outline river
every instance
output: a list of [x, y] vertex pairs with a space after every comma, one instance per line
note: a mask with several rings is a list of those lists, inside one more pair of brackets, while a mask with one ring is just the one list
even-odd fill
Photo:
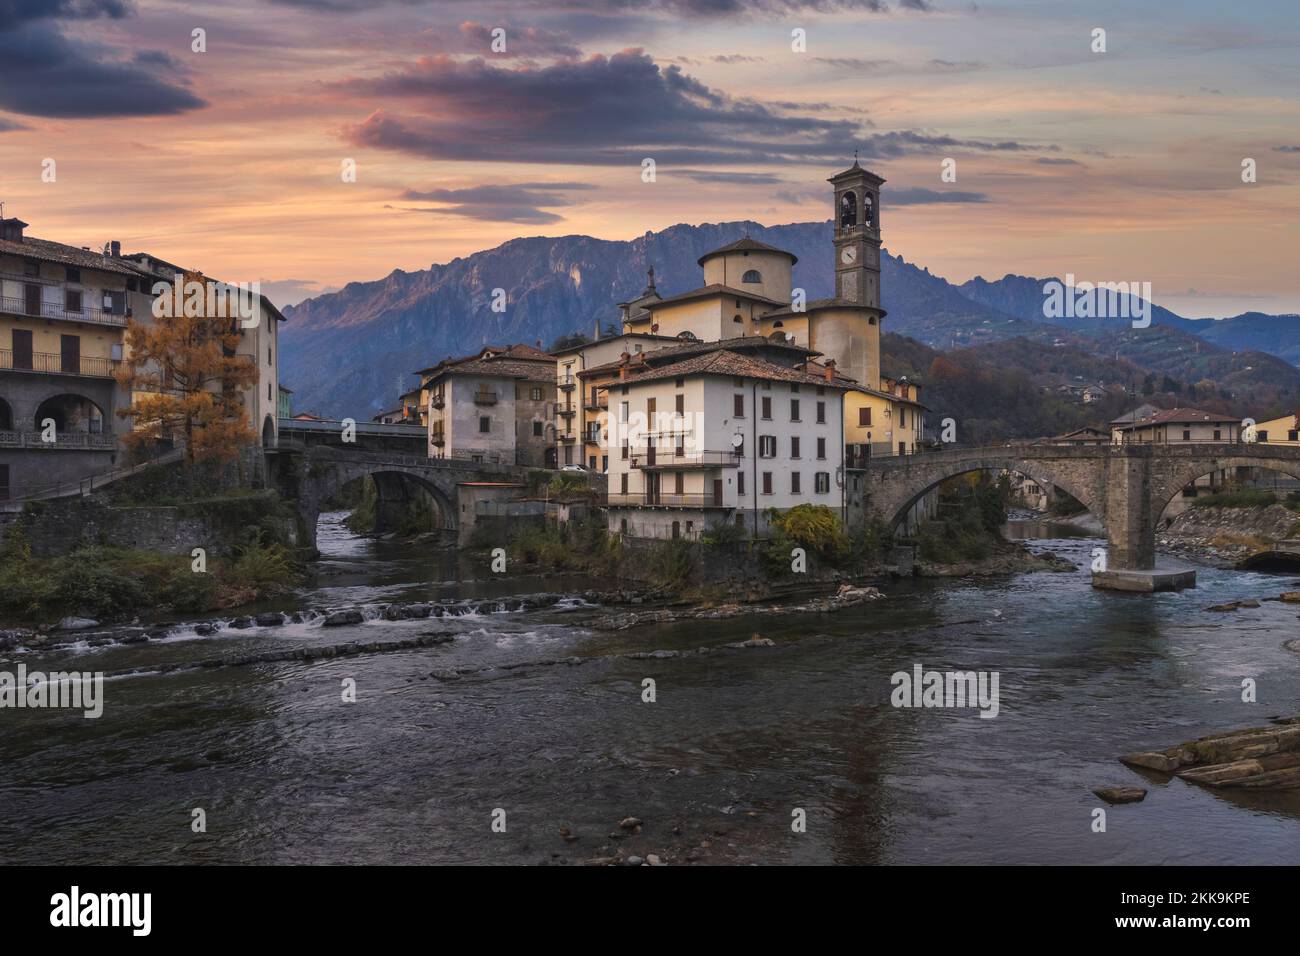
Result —
[[[397, 652], [108, 678], [101, 719], [61, 710], [0, 710], [0, 861], [11, 863], [563, 863], [613, 855], [657, 853], [669, 863], [1293, 863], [1300, 858], [1300, 792], [1238, 796], [1170, 779], [1138, 777], [1115, 757], [1300, 712], [1300, 656], [1281, 647], [1298, 630], [1296, 608], [1276, 602], [1227, 614], [1203, 610], [1223, 600], [1276, 596], [1293, 578], [1201, 567], [1197, 589], [1153, 596], [1094, 591], [1087, 582], [1091, 537], [1048, 537], [1033, 542], [1075, 561], [1079, 572], [891, 583], [887, 599], [832, 614], [689, 622], [604, 633], [581, 626], [594, 610], [573, 598], [540, 610], [498, 612], [484, 605], [462, 615], [323, 628], [319, 619], [278, 627], [224, 628], [205, 638], [181, 623], [163, 639], [0, 655], [0, 667], [117, 671], [273, 648], [408, 638], [433, 629], [455, 637], [449, 643]], [[284, 609], [583, 591], [595, 581], [497, 574], [452, 552], [353, 537], [331, 513], [322, 517], [320, 562], [312, 586]], [[1000, 680], [1000, 713], [987, 720], [972, 709], [900, 709], [890, 706], [891, 674], [924, 669], [996, 671]], [[1108, 808], [1106, 832], [1093, 833], [1094, 787], [1140, 785], [1151, 791], [1143, 803]], [[720, 648], [758, 631], [777, 645], [663, 659], [629, 659], [638, 650]], [[1257, 681], [1259, 704], [1241, 702], [1242, 679]], [[656, 701], [642, 702], [643, 679], [655, 680]], [[644, 821], [638, 834], [619, 829], [628, 815]], [[206, 833], [192, 830], [196, 808], [206, 815]], [[807, 831], [793, 833], [791, 821], [802, 810]], [[356, 702], [342, 700], [347, 681], [355, 681]]]

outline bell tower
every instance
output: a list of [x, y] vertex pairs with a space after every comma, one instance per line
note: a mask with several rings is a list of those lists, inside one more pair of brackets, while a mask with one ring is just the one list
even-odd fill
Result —
[[885, 180], [860, 166], [855, 156], [853, 166], [828, 180], [834, 188], [835, 298], [880, 310], [880, 210], [879, 191]]

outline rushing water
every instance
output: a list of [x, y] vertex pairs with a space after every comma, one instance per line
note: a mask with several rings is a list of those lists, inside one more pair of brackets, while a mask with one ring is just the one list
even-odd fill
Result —
[[[0, 711], [0, 861], [33, 863], [432, 862], [556, 862], [627, 853], [661, 853], [669, 862], [1010, 863], [1293, 863], [1300, 859], [1300, 792], [1243, 796], [1128, 770], [1115, 756], [1300, 712], [1300, 656], [1281, 647], [1299, 631], [1294, 604], [1211, 614], [1203, 608], [1227, 599], [1275, 596], [1292, 578], [1201, 568], [1198, 588], [1178, 594], [1130, 595], [1092, 590], [1086, 570], [1094, 539], [1064, 538], [1035, 542], [1073, 560], [1080, 571], [965, 580], [896, 582], [885, 600], [835, 614], [701, 621], [606, 632], [581, 626], [596, 611], [573, 599], [539, 610], [322, 627], [319, 620], [273, 628], [223, 629], [205, 638], [183, 625], [163, 640], [8, 654], [0, 667], [122, 671], [272, 648], [408, 638], [430, 630], [454, 634], [452, 642], [411, 651], [109, 678], [100, 720], [62, 711]], [[316, 583], [293, 606], [331, 607], [582, 590], [599, 582], [491, 574], [485, 566], [431, 546], [368, 541], [348, 536], [338, 515], [325, 515]], [[972, 709], [895, 709], [889, 676], [919, 663], [927, 669], [998, 671], [1001, 713], [987, 720]], [[1109, 808], [1106, 833], [1093, 833], [1094, 786], [1142, 785], [1151, 791], [1143, 803]], [[759, 630], [777, 646], [659, 659], [628, 658], [638, 650], [720, 648]], [[645, 821], [640, 834], [610, 838], [629, 814]], [[1257, 681], [1259, 704], [1241, 702], [1242, 679]], [[806, 810], [807, 832], [791, 832], [794, 809]], [[206, 813], [207, 833], [191, 832], [195, 808]], [[655, 680], [656, 702], [642, 703], [643, 679]], [[356, 703], [343, 703], [341, 687], [356, 683]], [[505, 810], [505, 833], [492, 830], [496, 809]]]

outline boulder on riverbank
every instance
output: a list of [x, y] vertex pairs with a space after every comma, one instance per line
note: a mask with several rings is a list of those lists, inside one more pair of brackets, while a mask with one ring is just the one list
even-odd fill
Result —
[[1162, 750], [1131, 753], [1118, 758], [1127, 766], [1170, 773], [1193, 782], [1214, 787], [1256, 789], [1300, 789], [1300, 716], [1279, 720], [1275, 726], [1243, 729], [1209, 736]]

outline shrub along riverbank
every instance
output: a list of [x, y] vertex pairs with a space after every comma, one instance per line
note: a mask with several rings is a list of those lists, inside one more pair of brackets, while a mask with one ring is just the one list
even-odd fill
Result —
[[34, 557], [22, 529], [10, 529], [0, 550], [0, 580], [7, 582], [0, 592], [0, 619], [9, 624], [49, 625], [66, 616], [87, 617], [104, 622], [128, 619], [144, 611], [188, 613], [234, 607], [287, 592], [301, 579], [302, 569], [288, 549], [255, 531], [227, 557], [206, 557], [202, 563], [188, 556], [89, 544], [55, 557]]

